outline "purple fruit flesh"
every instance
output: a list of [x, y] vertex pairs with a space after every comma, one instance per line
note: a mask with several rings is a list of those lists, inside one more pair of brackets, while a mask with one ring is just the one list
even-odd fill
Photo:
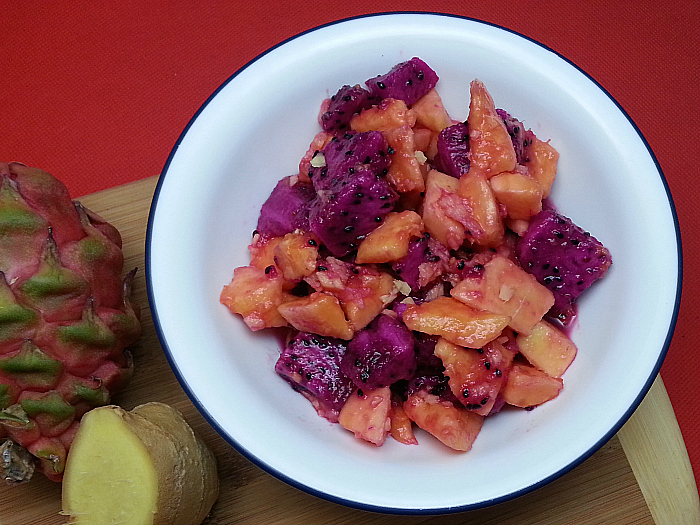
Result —
[[413, 104], [432, 89], [438, 83], [438, 76], [425, 62], [416, 57], [396, 65], [387, 73], [365, 81], [372, 96], [383, 98], [391, 98], [403, 100], [409, 106]]
[[368, 328], [356, 333], [354, 337], [350, 342], [340, 365], [342, 371], [351, 378], [357, 387], [371, 390], [382, 387], [388, 386], [400, 380], [412, 377], [416, 367], [416, 359], [414, 351], [414, 340], [412, 332], [398, 320], [388, 315], [381, 315]]
[[554, 294], [555, 302], [550, 313], [566, 323], [570, 320], [574, 312], [573, 306], [578, 296], [605, 275], [612, 262], [610, 252], [596, 239], [566, 217], [552, 210], [544, 210], [532, 219], [528, 228], [516, 246], [516, 253], [521, 266]]

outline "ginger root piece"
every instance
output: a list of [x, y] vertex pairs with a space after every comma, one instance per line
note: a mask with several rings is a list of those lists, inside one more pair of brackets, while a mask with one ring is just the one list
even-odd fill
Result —
[[198, 525], [204, 520], [218, 496], [218, 478], [214, 455], [195, 434], [178, 411], [163, 403], [147, 403], [128, 412], [114, 405], [93, 409], [84, 415], [67, 458], [62, 487], [63, 514], [69, 517], [69, 524], [94, 525], [116, 524], [133, 525]]

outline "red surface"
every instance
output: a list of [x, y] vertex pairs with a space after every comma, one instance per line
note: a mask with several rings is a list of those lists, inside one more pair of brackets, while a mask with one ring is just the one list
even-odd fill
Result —
[[[273, 0], [265, 3], [122, 0], [118, 2], [4, 0], [1, 14], [0, 67], [3, 77], [0, 93], [0, 161], [19, 161], [48, 170], [65, 181], [74, 197], [160, 173], [174, 142], [202, 102], [237, 69], [275, 43], [320, 24], [377, 10], [379, 4], [367, 0], [318, 2]], [[688, 447], [696, 478], [700, 481], [700, 419], [695, 405], [700, 371], [700, 353], [693, 331], [700, 315], [699, 244], [698, 169], [700, 158], [696, 144], [700, 119], [697, 82], [700, 77], [700, 4], [695, 0], [682, 0], [672, 3], [644, 1], [538, 2], [474, 2], [435, 0], [428, 5], [430, 10], [477, 18], [512, 29], [549, 46], [585, 70], [613, 95], [641, 129], [659, 160], [673, 194], [680, 221], [685, 257], [683, 300], [676, 330], [662, 373]], [[425, 2], [388, 0], [380, 5], [382, 10], [426, 10]], [[654, 250], [654, 240], [649, 238], [649, 250]]]

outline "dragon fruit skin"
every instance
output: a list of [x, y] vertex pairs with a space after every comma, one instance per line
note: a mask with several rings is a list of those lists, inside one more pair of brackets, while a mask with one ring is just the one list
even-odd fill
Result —
[[437, 155], [434, 162], [437, 169], [446, 174], [458, 178], [467, 173], [470, 167], [469, 152], [469, 127], [464, 123], [458, 123], [443, 129], [439, 134], [437, 142]]
[[319, 192], [317, 200], [311, 206], [309, 217], [309, 228], [335, 257], [341, 257], [355, 250], [364, 237], [382, 223], [384, 218], [395, 206], [398, 196], [384, 179], [379, 177], [367, 168], [359, 167], [352, 174], [348, 173], [344, 177], [335, 179], [328, 189]]
[[358, 84], [354, 86], [345, 85], [341, 87], [335, 95], [331, 96], [328, 109], [321, 115], [320, 119], [323, 130], [327, 132], [340, 132], [349, 129], [349, 125], [350, 121], [355, 114], [370, 107], [379, 100], [370, 96], [368, 91]]
[[347, 342], [342, 340], [320, 336], [315, 334], [300, 331], [284, 348], [275, 366], [275, 371], [283, 378], [291, 384], [293, 388], [306, 396], [312, 403], [319, 414], [332, 422], [337, 422], [338, 415], [342, 407], [354, 389], [353, 382], [340, 370], [340, 362], [347, 349]]
[[532, 219], [528, 228], [516, 246], [516, 254], [521, 266], [554, 294], [555, 302], [551, 312], [565, 323], [569, 321], [574, 313], [573, 306], [577, 297], [597, 280], [603, 277], [612, 263], [610, 252], [596, 239], [574, 223], [568, 218], [550, 209], [541, 212]]
[[358, 388], [365, 388], [369, 390], [389, 386], [399, 380], [412, 378], [416, 366], [416, 359], [414, 351], [414, 339], [411, 331], [395, 318], [387, 315], [381, 315], [369, 327], [357, 333], [348, 345], [348, 349], [341, 361], [341, 370], [350, 377]]
[[130, 301], [135, 269], [122, 278], [124, 259], [118, 230], [71, 198], [65, 185], [45, 171], [20, 164], [0, 162], [0, 341], [0, 439], [6, 438], [23, 447], [38, 460], [39, 469], [51, 480], [61, 480], [68, 451], [83, 414], [92, 408], [109, 403], [112, 394], [124, 387], [133, 374], [133, 360], [128, 349], [140, 336], [139, 307]]
[[282, 236], [297, 229], [308, 230], [308, 219], [310, 202], [316, 197], [314, 189], [310, 184], [297, 181], [295, 183], [293, 176], [288, 176], [279, 181], [268, 198], [262, 206], [256, 229], [261, 234], [273, 237]]
[[369, 79], [365, 82], [371, 95], [382, 99], [391, 98], [403, 100], [409, 106], [414, 103], [431, 90], [437, 83], [440, 77], [427, 64], [417, 57], [413, 57], [409, 60], [395, 65], [388, 73]]
[[527, 162], [527, 151], [526, 130], [523, 123], [513, 117], [508, 113], [501, 109], [496, 109], [497, 113], [504, 123], [512, 141], [516, 155], [517, 163], [520, 164]]
[[358, 133], [347, 132], [340, 136], [333, 139], [324, 147], [323, 152], [326, 166], [309, 168], [309, 175], [316, 191], [328, 190], [336, 180], [352, 175], [356, 169], [366, 168], [376, 175], [382, 176], [386, 174], [391, 160], [387, 152], [388, 144], [380, 131], [370, 131]]

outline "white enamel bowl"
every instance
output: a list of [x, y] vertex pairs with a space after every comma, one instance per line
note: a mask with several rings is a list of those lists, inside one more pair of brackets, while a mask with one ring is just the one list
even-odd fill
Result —
[[[445, 15], [402, 13], [350, 19], [299, 35], [266, 52], [232, 75], [196, 113], [173, 149], [161, 176], [150, 214], [146, 248], [149, 299], [161, 343], [184, 390], [215, 429], [242, 454], [273, 475], [309, 493], [355, 507], [390, 513], [444, 513], [490, 505], [528, 492], [562, 475], [590, 456], [618, 430], [640, 402], [660, 368], [674, 328], [680, 293], [680, 243], [676, 217], [665, 179], [648, 145], [632, 121], [608, 94], [581, 70], [546, 47], [513, 32], [477, 21]], [[552, 196], [559, 210], [596, 236], [610, 249], [614, 263], [607, 276], [581, 297], [579, 321], [572, 335], [580, 353], [564, 377], [565, 388], [558, 398], [532, 411], [507, 411], [487, 420], [471, 452], [454, 453], [420, 430], [418, 446], [405, 446], [389, 438], [382, 448], [369, 445], [318, 416], [308, 401], [291, 389], [273, 370], [280, 348], [273, 334], [254, 333], [217, 301], [221, 290], [231, 279], [234, 267], [249, 264], [247, 249], [262, 204], [280, 178], [294, 173], [318, 127], [316, 119], [321, 101], [344, 84], [361, 83], [416, 55], [426, 61], [440, 76], [438, 89], [452, 117], [467, 118], [470, 80], [483, 80], [496, 102], [560, 151], [559, 169]]]

